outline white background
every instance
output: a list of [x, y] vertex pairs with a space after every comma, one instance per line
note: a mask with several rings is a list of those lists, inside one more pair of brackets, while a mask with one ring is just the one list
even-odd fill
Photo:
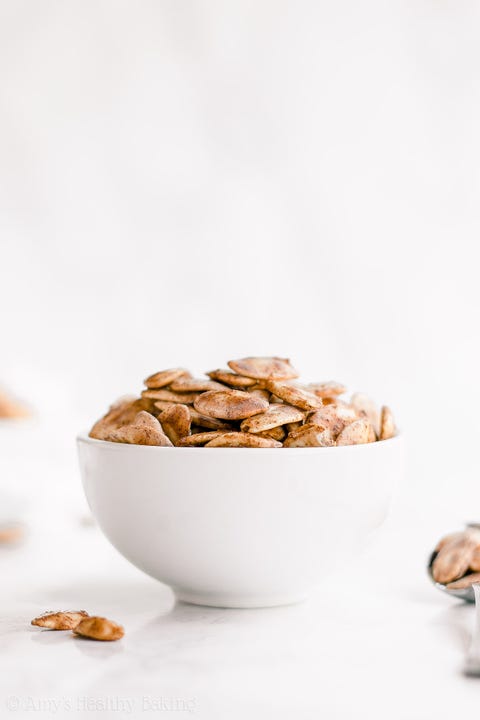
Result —
[[171, 364], [186, 364], [199, 372], [246, 354], [287, 354], [311, 379], [335, 377], [390, 404], [419, 449], [415, 461], [423, 466], [420, 481], [434, 492], [437, 503], [462, 513], [469, 498], [453, 491], [476, 482], [480, 345], [477, 337], [479, 294], [477, 275], [480, 90], [478, 83], [480, 7], [476, 2], [228, 2], [0, 2], [0, 304], [2, 316], [0, 379], [34, 402], [39, 412], [71, 417], [75, 428], [90, 423], [116, 395], [137, 390], [145, 374]]
[[409, 469], [396, 507], [403, 509], [403, 531], [418, 536], [418, 556], [411, 559], [417, 573], [436, 535], [480, 516], [478, 436], [480, 432], [478, 370], [480, 364], [478, 263], [480, 159], [480, 5], [474, 1], [360, 2], [209, 2], [0, 0], [0, 380], [34, 405], [45, 440], [40, 461], [25, 444], [12, 445], [3, 484], [17, 486], [19, 461], [30, 479], [39, 463], [73, 468], [60, 494], [52, 493], [50, 508], [79, 501], [72, 437], [99, 416], [116, 396], [138, 390], [145, 375], [170, 365], [185, 365], [198, 372], [223, 365], [227, 359], [250, 354], [288, 355], [308, 379], [339, 379], [353, 389], [367, 391], [393, 408], [409, 443]]

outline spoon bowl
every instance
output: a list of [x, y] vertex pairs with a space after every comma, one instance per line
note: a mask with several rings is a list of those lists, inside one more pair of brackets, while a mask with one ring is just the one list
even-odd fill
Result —
[[449, 595], [470, 603], [475, 603], [475, 597], [473, 585], [469, 587], [460, 589], [450, 589], [444, 584], [438, 582], [434, 579], [432, 569], [433, 563], [438, 553], [434, 551], [431, 555], [428, 564], [427, 569], [430, 579], [437, 589]]
[[[480, 677], [480, 585], [478, 582], [473, 584], [466, 588], [450, 589], [444, 584], [438, 582], [434, 579], [432, 568], [435, 559], [438, 553], [435, 550], [431, 555], [427, 567], [427, 571], [432, 582], [439, 590], [451, 596], [472, 604], [476, 604], [476, 609], [475, 613], [476, 617], [474, 628], [463, 671], [466, 676], [473, 677]], [[476, 523], [469, 523], [466, 527], [474, 527], [478, 529], [480, 525]]]
[[[470, 587], [458, 589], [450, 589], [444, 584], [438, 582], [434, 579], [432, 569], [433, 564], [438, 552], [433, 551], [428, 562], [427, 569], [429, 576], [434, 585], [441, 591], [453, 597], [456, 597], [470, 603], [475, 603], [475, 593], [472, 584]], [[466, 528], [480, 529], [480, 523], [472, 522], [466, 523]]]

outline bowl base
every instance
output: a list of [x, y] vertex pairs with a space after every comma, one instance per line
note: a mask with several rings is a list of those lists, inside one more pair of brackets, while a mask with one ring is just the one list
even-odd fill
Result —
[[202, 593], [194, 592], [178, 588], [173, 588], [177, 600], [190, 604], [224, 608], [248, 609], [274, 607], [278, 606], [296, 604], [304, 601], [307, 597], [307, 593], [302, 593], [274, 595], [236, 595], [216, 593]]

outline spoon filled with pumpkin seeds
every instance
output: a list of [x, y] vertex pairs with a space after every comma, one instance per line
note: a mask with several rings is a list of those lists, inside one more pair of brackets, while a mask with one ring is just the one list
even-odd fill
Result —
[[473, 587], [474, 583], [480, 583], [480, 524], [469, 523], [463, 531], [451, 533], [443, 537], [437, 544], [428, 562], [428, 571], [431, 578], [437, 588], [453, 596], [469, 602], [476, 602]]
[[428, 562], [428, 574], [437, 588], [451, 596], [476, 605], [475, 612], [475, 627], [467, 654], [464, 673], [469, 676], [480, 677], [480, 524], [470, 522], [463, 531], [452, 533], [442, 538], [437, 544]]

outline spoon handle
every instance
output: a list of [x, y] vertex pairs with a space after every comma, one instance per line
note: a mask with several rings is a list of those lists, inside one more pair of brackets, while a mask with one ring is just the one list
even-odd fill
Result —
[[473, 676], [480, 676], [480, 584], [473, 584], [473, 588], [475, 597], [475, 625], [469, 649], [467, 654], [464, 672], [466, 675]]

